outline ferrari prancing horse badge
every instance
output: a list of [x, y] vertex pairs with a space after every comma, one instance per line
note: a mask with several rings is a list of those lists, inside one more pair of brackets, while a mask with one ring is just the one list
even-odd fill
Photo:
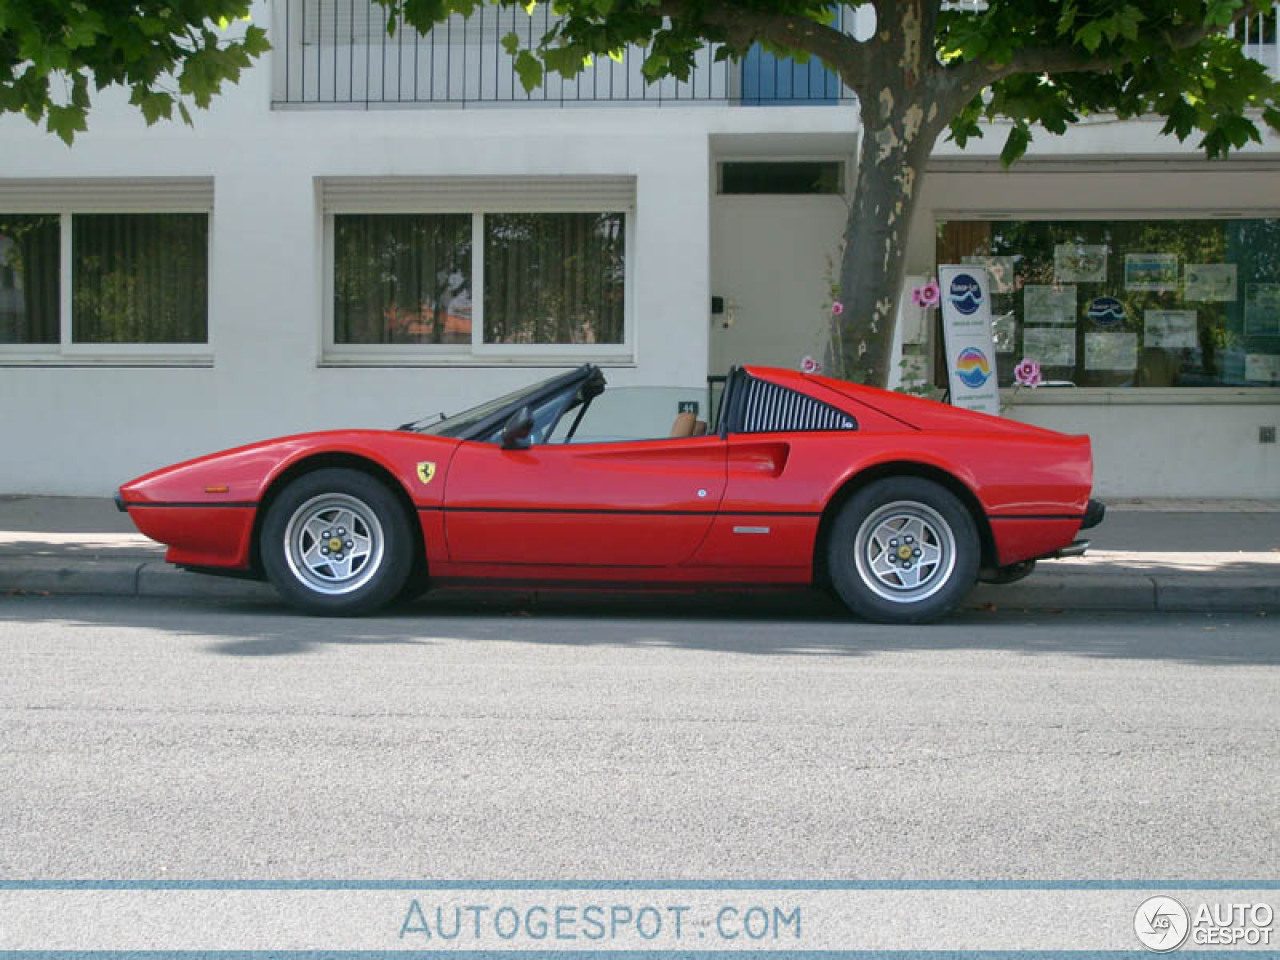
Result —
[[417, 476], [424, 485], [430, 484], [434, 477], [437, 465], [433, 462], [419, 462], [417, 465]]

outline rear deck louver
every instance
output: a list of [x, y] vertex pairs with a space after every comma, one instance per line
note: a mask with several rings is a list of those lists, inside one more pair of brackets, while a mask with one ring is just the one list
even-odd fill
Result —
[[857, 429], [856, 420], [850, 415], [792, 390], [760, 380], [750, 380], [748, 384], [743, 422], [743, 432], [752, 433], [795, 431], [844, 431]]

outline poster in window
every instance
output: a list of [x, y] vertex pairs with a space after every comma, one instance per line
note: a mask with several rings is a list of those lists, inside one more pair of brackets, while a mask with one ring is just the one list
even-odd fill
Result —
[[1023, 291], [1023, 325], [1041, 325], [1074, 326], [1076, 322], [1077, 299], [1075, 285], [1026, 285]]
[[1131, 291], [1166, 292], [1177, 290], [1179, 280], [1178, 255], [1173, 253], [1135, 253], [1125, 255], [1125, 289]]
[[1105, 371], [1134, 371], [1137, 365], [1137, 333], [1115, 333], [1111, 332], [1099, 333], [1089, 332], [1085, 337], [1086, 369]]
[[1054, 278], [1057, 283], [1106, 282], [1108, 248], [1106, 245], [1071, 244], [1055, 244], [1054, 251]]
[[1188, 301], [1231, 302], [1237, 300], [1237, 265], [1233, 263], [1212, 263], [1208, 264], [1187, 264], [1185, 268], [1185, 282], [1183, 298]]
[[1249, 283], [1245, 288], [1244, 333], [1250, 336], [1280, 336], [1280, 284], [1268, 283]]
[[1198, 346], [1197, 335], [1197, 313], [1192, 310], [1147, 310], [1144, 314], [1144, 346], [1165, 349], [1193, 349]]
[[1245, 380], [1252, 382], [1258, 382], [1274, 386], [1280, 386], [1280, 355], [1274, 354], [1255, 354], [1251, 353], [1245, 355]]
[[1016, 317], [1012, 311], [992, 316], [992, 332], [996, 353], [1012, 353], [1016, 351]]
[[1070, 328], [1037, 327], [1024, 329], [1023, 340], [1023, 358], [1037, 361], [1043, 367], [1074, 367], [1076, 360], [1076, 347], [1075, 330]]
[[1011, 256], [966, 256], [961, 259], [964, 264], [980, 265], [986, 268], [992, 294], [1005, 294], [1014, 292], [1015, 259]]

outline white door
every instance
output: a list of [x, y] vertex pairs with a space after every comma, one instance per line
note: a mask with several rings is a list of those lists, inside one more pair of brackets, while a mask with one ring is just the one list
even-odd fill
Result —
[[820, 358], [825, 348], [828, 326], [829, 272], [838, 268], [827, 263], [836, 256], [848, 213], [843, 197], [832, 195], [736, 195], [713, 196], [711, 208], [711, 294], [724, 298], [725, 313], [711, 318], [709, 349], [710, 374], [723, 374], [733, 365], [751, 363], [796, 368], [807, 354]]

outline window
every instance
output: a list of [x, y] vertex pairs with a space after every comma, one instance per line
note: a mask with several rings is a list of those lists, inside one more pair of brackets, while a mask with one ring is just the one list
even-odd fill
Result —
[[72, 216], [72, 343], [100, 344], [200, 344], [208, 342], [208, 218], [206, 214], [180, 213], [174, 214], [77, 214]]
[[336, 214], [331, 217], [333, 299], [331, 345], [336, 353], [358, 353], [379, 348], [409, 357], [417, 346], [420, 353], [488, 353], [613, 354], [627, 347], [627, 217], [622, 211], [582, 212], [533, 211], [462, 214]]
[[999, 383], [1011, 386], [1014, 365], [1023, 357], [1040, 361], [1046, 378], [1083, 387], [1196, 387], [1277, 385], [1280, 381], [1280, 219], [1120, 219], [1116, 220], [947, 220], [937, 225], [937, 263], [985, 263], [989, 273]]
[[141, 354], [150, 357], [185, 355], [208, 344], [208, 262], [209, 216], [207, 212], [98, 212], [51, 209], [47, 212], [4, 212], [3, 203], [32, 207], [64, 191], [69, 202], [97, 208], [102, 200], [91, 188], [37, 183], [29, 197], [20, 188], [0, 189], [0, 352], [29, 356], [40, 362], [57, 356]]
[[844, 164], [838, 161], [728, 161], [720, 164], [720, 194], [725, 195], [753, 194], [758, 195], [793, 195], [804, 194], [835, 195], [844, 193]]
[[485, 253], [485, 342], [493, 344], [623, 344], [625, 240], [622, 213], [522, 213], [518, 214], [489, 214], [484, 217]]
[[0, 215], [0, 344], [55, 344], [59, 342], [60, 263], [60, 240], [59, 217], [51, 215]]
[[334, 341], [339, 344], [470, 344], [472, 332], [471, 299], [471, 216], [442, 213], [438, 215], [377, 215], [336, 217], [334, 221]]

